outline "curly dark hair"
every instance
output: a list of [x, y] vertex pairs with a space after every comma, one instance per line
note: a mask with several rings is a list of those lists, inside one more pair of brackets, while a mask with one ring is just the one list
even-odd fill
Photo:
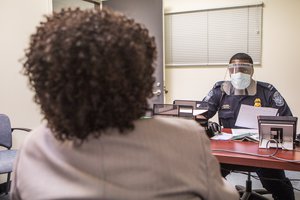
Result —
[[122, 133], [134, 128], [133, 121], [143, 116], [148, 106], [147, 99], [152, 97], [152, 87], [155, 80], [153, 76], [156, 57], [156, 48], [154, 38], [149, 36], [148, 30], [144, 26], [121, 14], [108, 9], [99, 10], [81, 10], [77, 8], [65, 10], [46, 17], [45, 22], [41, 22], [37, 29], [36, 33], [31, 36], [30, 46], [26, 51], [24, 63], [23, 74], [28, 76], [31, 89], [35, 92], [34, 101], [41, 106], [41, 111], [55, 137], [61, 141], [78, 139], [83, 142], [91, 135], [99, 138], [107, 128], [116, 128]]

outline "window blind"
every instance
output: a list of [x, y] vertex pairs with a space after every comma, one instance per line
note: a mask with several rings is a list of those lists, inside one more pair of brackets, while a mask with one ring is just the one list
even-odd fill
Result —
[[262, 9], [262, 5], [257, 5], [253, 6], [248, 6], [198, 11], [165, 14], [165, 28], [166, 66], [197, 66], [220, 65], [227, 65], [231, 56], [239, 52], [247, 53], [252, 57], [255, 64], [261, 64], [261, 59]]

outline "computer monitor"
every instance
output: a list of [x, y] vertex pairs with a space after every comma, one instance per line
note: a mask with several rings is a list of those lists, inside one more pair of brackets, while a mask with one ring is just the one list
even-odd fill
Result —
[[194, 106], [193, 107], [194, 110], [198, 109], [207, 110], [208, 108], [208, 102], [204, 101], [188, 100], [175, 100], [174, 99], [173, 104], [178, 105]]
[[[208, 111], [208, 102], [203, 101], [187, 100], [174, 100], [173, 103], [175, 105], [177, 105], [181, 107], [179, 114], [186, 114], [183, 112], [181, 112], [181, 110], [184, 111], [185, 109], [185, 107], [192, 107], [192, 115], [190, 116], [194, 116], [201, 115]], [[188, 113], [190, 113], [189, 111]]]
[[177, 117], [181, 117], [185, 118], [194, 119], [193, 110], [193, 106], [185, 105], [166, 104], [165, 104], [153, 104], [153, 115], [161, 115]]
[[294, 148], [294, 142], [296, 137], [297, 125], [297, 117], [287, 116], [258, 116], [259, 138], [259, 148], [276, 148], [276, 147], [289, 150], [293, 150]]

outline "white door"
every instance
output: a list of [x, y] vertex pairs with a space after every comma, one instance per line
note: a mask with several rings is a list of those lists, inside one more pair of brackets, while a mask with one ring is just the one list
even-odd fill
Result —
[[163, 0], [108, 0], [103, 2], [103, 6], [106, 6], [118, 11], [122, 12], [128, 16], [134, 18], [138, 22], [144, 24], [149, 30], [151, 35], [155, 37], [157, 49], [158, 57], [157, 55], [156, 69], [155, 73], [156, 81], [153, 87], [153, 91], [154, 97], [151, 99], [149, 101], [150, 106], [155, 103], [163, 103], [164, 101], [163, 71], [164, 67], [163, 50]]

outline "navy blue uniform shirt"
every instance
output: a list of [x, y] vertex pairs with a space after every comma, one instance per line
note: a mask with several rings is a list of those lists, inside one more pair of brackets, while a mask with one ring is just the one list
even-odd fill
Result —
[[285, 100], [276, 89], [273, 85], [267, 83], [256, 81], [256, 93], [253, 95], [234, 95], [233, 93], [227, 94], [224, 90], [222, 85], [225, 81], [220, 81], [215, 84], [213, 88], [209, 93], [204, 99], [204, 101], [207, 101], [209, 106], [208, 111], [204, 116], [208, 119], [214, 116], [218, 111], [219, 119], [219, 123], [225, 128], [238, 128], [235, 124], [241, 104], [250, 105], [260, 107], [267, 107], [278, 108], [278, 116], [292, 116], [292, 113]]

